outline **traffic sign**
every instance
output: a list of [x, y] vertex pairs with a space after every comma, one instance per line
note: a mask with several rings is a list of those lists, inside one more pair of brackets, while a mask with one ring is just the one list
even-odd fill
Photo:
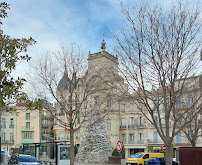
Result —
[[122, 148], [122, 143], [123, 142], [119, 141], [118, 140], [116, 148], [118, 152], [121, 152]]
[[163, 144], [162, 149], [165, 153], [166, 151], [166, 146], [164, 145]]

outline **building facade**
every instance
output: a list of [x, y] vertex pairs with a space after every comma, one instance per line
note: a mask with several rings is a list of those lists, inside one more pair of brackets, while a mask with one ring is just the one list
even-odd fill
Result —
[[[160, 152], [164, 143], [157, 131], [145, 116], [149, 116], [148, 112], [141, 102], [135, 101], [139, 98], [134, 99], [134, 97], [140, 97], [129, 94], [127, 85], [119, 75], [118, 58], [110, 54], [103, 49], [101, 52], [91, 54], [89, 51], [88, 60], [88, 68], [87, 73], [84, 78], [79, 78], [75, 95], [75, 104], [83, 101], [82, 97], [86, 83], [95, 75], [101, 83], [95, 84], [92, 89], [96, 89], [94, 93], [85, 101], [83, 103], [81, 109], [86, 109], [91, 107], [98, 102], [100, 103], [100, 109], [103, 110], [103, 115], [106, 127], [107, 134], [111, 143], [112, 148], [115, 149], [118, 140], [122, 140], [124, 145], [125, 153], [125, 157], [127, 158], [132, 154], [139, 152]], [[187, 79], [183, 84], [185, 89], [183, 95], [180, 99], [179, 104], [177, 102], [177, 110], [182, 111], [188, 107], [192, 106], [192, 100], [197, 93], [201, 94], [201, 76], [195, 76]], [[54, 120], [54, 135], [56, 141], [70, 141], [70, 134], [62, 123], [68, 123], [66, 115], [59, 105], [55, 106], [56, 111], [55, 116], [58, 118]], [[174, 149], [180, 146], [191, 146], [190, 141], [182, 130], [175, 137], [173, 141], [173, 149]], [[67, 99], [68, 97], [68, 77], [65, 72], [63, 77], [58, 84], [58, 88], [66, 93]], [[75, 145], [79, 145], [86, 125], [84, 121], [82, 127], [75, 132], [74, 141]], [[83, 118], [82, 114], [78, 114], [76, 119], [75, 128], [80, 124]], [[196, 142], [196, 146], [202, 146], [202, 140], [200, 136]], [[157, 121], [158, 119], [157, 111], [154, 111], [154, 117]], [[197, 117], [192, 120], [200, 121], [201, 119], [199, 114]], [[165, 129], [166, 124], [162, 122], [163, 129]], [[198, 103], [201, 104], [201, 98]], [[182, 82], [179, 79], [179, 84]], [[146, 114], [144, 116], [142, 112]]]
[[13, 114], [12, 114], [8, 112], [2, 112], [1, 117], [1, 148], [6, 151], [7, 151], [11, 150], [9, 149], [15, 147], [16, 141], [16, 131], [15, 133], [16, 127], [16, 117], [15, 113]]

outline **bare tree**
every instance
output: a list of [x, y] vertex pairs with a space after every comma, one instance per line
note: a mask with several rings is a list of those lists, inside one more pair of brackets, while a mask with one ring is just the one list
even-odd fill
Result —
[[[138, 3], [137, 1], [133, 0], [126, 3], [121, 3], [121, 7], [122, 13], [125, 19], [121, 28], [112, 32], [111, 32], [117, 43], [115, 51], [119, 57], [121, 67], [120, 71], [128, 84], [130, 89], [139, 97], [131, 97], [144, 105], [142, 112], [147, 119], [153, 124], [166, 146], [166, 164], [168, 165], [172, 164], [172, 143], [175, 136], [190, 122], [189, 117], [192, 112], [190, 107], [184, 108], [182, 109], [177, 107], [178, 101], [184, 97], [184, 90], [186, 85], [191, 86], [193, 83], [192, 79], [187, 79], [194, 74], [200, 74], [201, 68], [199, 57], [199, 49], [201, 45], [201, 16], [197, 6], [192, 6], [191, 10], [187, 5], [177, 2], [170, 7], [164, 8], [151, 4]], [[201, 89], [197, 93], [197, 97], [193, 101], [193, 105], [198, 106], [200, 105], [196, 103], [201, 99]], [[192, 115], [192, 120], [202, 110], [196, 107], [196, 111]], [[177, 125], [179, 121], [181, 124]]]
[[[201, 85], [194, 87], [194, 89], [190, 90], [187, 98], [187, 106], [190, 107], [190, 112], [188, 120], [190, 120], [190, 121], [182, 130], [189, 142], [191, 143], [192, 147], [196, 147], [196, 142], [197, 144], [198, 137], [201, 137], [202, 123], [201, 109], [202, 107], [201, 98], [197, 103], [199, 105], [194, 105], [193, 102], [193, 99], [197, 99], [198, 96], [196, 96], [199, 92], [196, 91], [201, 91], [202, 89]], [[202, 78], [202, 76], [200, 76], [199, 80], [199, 84], [202, 83], [200, 79]], [[197, 111], [200, 111], [200, 113], [196, 115], [195, 115]], [[186, 120], [185, 118], [184, 120]], [[195, 103], [197, 102], [194, 102]]]
[[[78, 46], [74, 45], [66, 46], [61, 44], [61, 49], [58, 51], [52, 53], [48, 52], [42, 57], [37, 60], [33, 66], [34, 70], [34, 76], [35, 82], [32, 81], [33, 88], [37, 94], [37, 97], [46, 98], [50, 98], [56, 101], [55, 109], [57, 110], [55, 115], [52, 110], [50, 112], [57, 122], [65, 128], [70, 134], [70, 164], [73, 165], [74, 163], [74, 133], [81, 128], [82, 124], [86, 121], [95, 103], [99, 101], [99, 104], [101, 107], [103, 118], [113, 109], [113, 106], [107, 107], [109, 103], [110, 104], [115, 105], [113, 104], [116, 100], [110, 95], [108, 95], [109, 91], [114, 87], [102, 76], [100, 76], [100, 72], [105, 72], [101, 69], [95, 71], [95, 74], [89, 73], [91, 69], [87, 68], [82, 52]], [[106, 97], [110, 98], [110, 102], [107, 103]], [[76, 122], [79, 117], [81, 119], [79, 124]], [[64, 118], [60, 119], [62, 115]], [[99, 100], [97, 99], [99, 95]], [[62, 75], [62, 71], [63, 73], [63, 78]]]

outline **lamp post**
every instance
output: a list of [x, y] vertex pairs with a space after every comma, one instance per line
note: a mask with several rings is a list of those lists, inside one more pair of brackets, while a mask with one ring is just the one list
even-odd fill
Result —
[[[2, 51], [2, 39], [3, 29], [2, 31], [0, 26], [0, 73], [1, 71], [1, 65]], [[2, 133], [1, 130], [1, 120], [2, 114], [1, 116], [2, 109], [0, 106], [0, 150], [1, 148], [1, 137]], [[2, 80], [0, 80], [0, 92], [2, 92]], [[1, 154], [0, 156], [0, 164], [1, 162]]]

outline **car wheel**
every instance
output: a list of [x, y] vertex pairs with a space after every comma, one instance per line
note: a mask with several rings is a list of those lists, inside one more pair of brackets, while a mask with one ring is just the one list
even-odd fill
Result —
[[143, 164], [138, 164], [141, 165]]

